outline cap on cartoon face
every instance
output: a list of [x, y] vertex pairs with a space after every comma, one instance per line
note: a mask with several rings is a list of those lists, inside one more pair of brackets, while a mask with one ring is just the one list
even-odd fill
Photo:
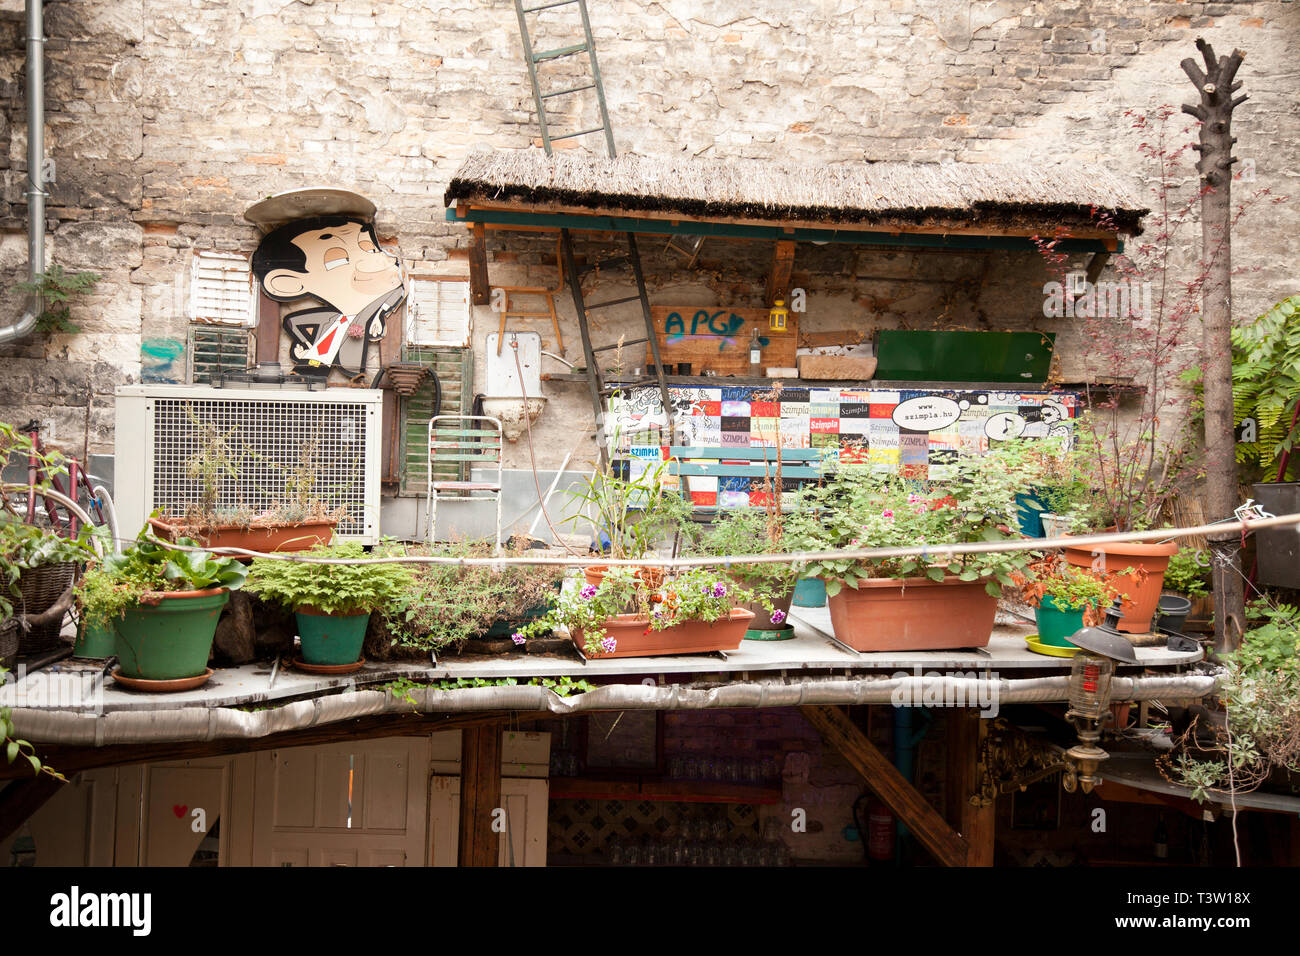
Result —
[[356, 220], [338, 219], [329, 221], [310, 220], [284, 227], [268, 236], [255, 259], [254, 269], [269, 297], [283, 301], [309, 296], [320, 300], [348, 315], [353, 315], [402, 286], [402, 276], [397, 259], [378, 247], [371, 226]]

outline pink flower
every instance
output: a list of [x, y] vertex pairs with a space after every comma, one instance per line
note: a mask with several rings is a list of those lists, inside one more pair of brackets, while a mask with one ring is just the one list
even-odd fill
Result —
[[887, 509], [882, 510], [881, 515], [884, 519], [893, 520], [894, 516], [894, 511], [891, 509], [885, 508]]
[[517, 645], [523, 645], [526, 643], [526, 639], [518, 632], [514, 632], [511, 637], [512, 641]]
[[781, 624], [786, 618], [786, 613], [779, 609], [775, 609], [770, 616], [770, 619], [773, 624]]

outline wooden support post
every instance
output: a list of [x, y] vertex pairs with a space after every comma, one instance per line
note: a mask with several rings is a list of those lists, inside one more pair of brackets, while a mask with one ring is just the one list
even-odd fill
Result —
[[[1229, 56], [1217, 56], [1209, 43], [1198, 37], [1196, 45], [1205, 63], [1204, 72], [1190, 56], [1180, 64], [1199, 94], [1199, 103], [1183, 104], [1182, 111], [1200, 120], [1199, 142], [1191, 146], [1201, 154], [1196, 167], [1200, 175], [1203, 284], [1201, 290], [1205, 503], [1211, 520], [1229, 519], [1240, 501], [1237, 465], [1232, 370], [1231, 230], [1237, 212], [1231, 200], [1232, 166], [1239, 160], [1230, 154], [1236, 140], [1230, 129], [1235, 108], [1248, 98], [1246, 94], [1232, 96], [1243, 85], [1234, 78], [1246, 54], [1237, 48]], [[1215, 651], [1221, 653], [1237, 648], [1244, 621], [1244, 577], [1241, 572], [1240, 541], [1235, 531], [1207, 535], [1211, 554], [1215, 605]]]
[[460, 866], [492, 867], [497, 865], [500, 835], [493, 831], [494, 811], [501, 806], [501, 759], [502, 733], [500, 727], [475, 727], [462, 730], [461, 781], [459, 808], [459, 839], [458, 862]]
[[830, 706], [806, 706], [801, 708], [802, 714], [818, 731], [826, 742], [837, 749], [864, 778], [868, 785], [932, 855], [944, 866], [962, 866], [967, 864], [969, 849], [967, 842], [951, 828], [914, 787], [849, 719], [842, 709]]
[[769, 308], [773, 306], [777, 298], [784, 299], [788, 305], [795, 247], [795, 242], [781, 240], [776, 242], [766, 290], [766, 303]]
[[471, 301], [476, 305], [487, 305], [490, 301], [490, 289], [488, 275], [485, 238], [486, 230], [483, 223], [476, 223], [472, 226], [468, 260], [470, 275]]
[[980, 758], [985, 732], [985, 723], [974, 709], [963, 708], [950, 711], [948, 719], [947, 768], [948, 781], [949, 819], [968, 844], [967, 866], [993, 866], [995, 805], [991, 800], [985, 807], [971, 801], [980, 799]]
[[259, 287], [258, 302], [258, 319], [255, 336], [255, 359], [257, 363], [279, 361], [280, 338], [282, 325], [280, 303], [270, 298]]
[[0, 790], [0, 842], [6, 840], [63, 786], [64, 782], [46, 773], [41, 773], [33, 776], [26, 760], [21, 762], [29, 768], [26, 779], [17, 780]]

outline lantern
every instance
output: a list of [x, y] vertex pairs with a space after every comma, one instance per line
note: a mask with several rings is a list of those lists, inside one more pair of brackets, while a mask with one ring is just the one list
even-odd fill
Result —
[[1117, 628], [1123, 612], [1121, 599], [1117, 598], [1106, 613], [1104, 623], [1098, 626], [1083, 628], [1070, 637], [1070, 641], [1081, 649], [1073, 658], [1069, 687], [1069, 709], [1066, 716], [1075, 724], [1080, 742], [1065, 754], [1077, 767], [1078, 775], [1073, 771], [1066, 774], [1063, 781], [1066, 790], [1072, 792], [1077, 784], [1087, 794], [1101, 780], [1096, 771], [1108, 755], [1099, 745], [1102, 722], [1110, 704], [1111, 682], [1117, 661], [1137, 664], [1137, 659], [1131, 643]]
[[769, 315], [769, 330], [775, 332], [786, 332], [789, 314], [789, 310], [784, 306], [784, 300], [778, 298], [770, 310]]

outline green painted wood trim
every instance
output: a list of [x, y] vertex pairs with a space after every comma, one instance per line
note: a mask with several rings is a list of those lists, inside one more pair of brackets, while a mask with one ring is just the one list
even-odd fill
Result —
[[[459, 223], [481, 223], [508, 226], [536, 226], [553, 229], [563, 228], [586, 231], [636, 233], [667, 235], [701, 235], [720, 238], [739, 238], [804, 241], [840, 244], [940, 248], [1038, 251], [1030, 237], [949, 234], [868, 232], [851, 230], [796, 228], [789, 232], [779, 225], [766, 226], [715, 222], [694, 222], [517, 211], [469, 209], [461, 216], [456, 208], [448, 208], [444, 214], [447, 221]], [[1057, 242], [1056, 250], [1066, 252], [1110, 252], [1102, 240], [1067, 238]], [[1124, 252], [1124, 242], [1118, 240], [1115, 254]]]

